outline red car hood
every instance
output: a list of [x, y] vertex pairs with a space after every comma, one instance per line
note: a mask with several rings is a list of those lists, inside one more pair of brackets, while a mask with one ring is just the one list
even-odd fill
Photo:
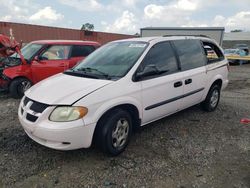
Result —
[[13, 40], [8, 37], [4, 35], [0, 34], [0, 57], [7, 57], [11, 55], [16, 52], [18, 53], [21, 46], [18, 42], [13, 39]]

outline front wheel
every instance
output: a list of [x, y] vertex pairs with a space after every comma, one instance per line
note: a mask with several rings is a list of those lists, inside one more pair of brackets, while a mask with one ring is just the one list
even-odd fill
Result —
[[204, 110], [210, 112], [214, 111], [217, 107], [220, 99], [220, 89], [221, 89], [219, 85], [213, 85], [210, 89], [205, 100], [205, 101], [202, 102], [201, 105]]
[[126, 146], [127, 146], [132, 133], [132, 119], [130, 115], [127, 111], [120, 109], [116, 109], [105, 118], [99, 123], [101, 123], [99, 133], [97, 138], [95, 139], [98, 139], [99, 145], [103, 151], [113, 156], [115, 156], [119, 154], [125, 150]]
[[25, 78], [17, 78], [13, 80], [10, 84], [9, 88], [10, 94], [12, 97], [18, 99], [16, 98], [21, 98], [24, 94], [25, 91], [29, 89], [32, 85], [31, 81]]

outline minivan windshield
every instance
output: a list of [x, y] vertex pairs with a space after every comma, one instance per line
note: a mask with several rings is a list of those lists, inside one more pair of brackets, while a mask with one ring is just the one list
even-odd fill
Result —
[[[41, 44], [30, 43], [28, 44], [21, 49], [21, 52], [24, 57], [24, 59], [28, 60], [32, 60], [30, 59], [41, 49], [43, 45]], [[18, 54], [16, 53], [15, 53], [9, 57], [20, 58]]]
[[139, 41], [122, 41], [118, 42], [111, 42], [100, 48], [91, 54], [79, 64], [70, 70], [65, 72], [67, 74], [74, 75], [74, 73], [79, 76], [79, 73], [85, 74], [87, 77], [116, 80], [126, 75], [126, 74], [132, 67], [136, 62], [146, 48], [148, 43]]

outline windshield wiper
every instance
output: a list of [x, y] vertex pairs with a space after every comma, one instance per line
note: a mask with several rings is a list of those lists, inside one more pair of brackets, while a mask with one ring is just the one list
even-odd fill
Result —
[[[88, 67], [85, 68], [85, 67], [81, 68], [75, 70], [78, 71], [90, 72], [94, 71], [98, 73], [102, 76], [103, 76], [107, 79], [111, 79], [111, 78], [108, 74], [103, 72], [99, 70], [94, 68]], [[74, 69], [73, 71], [75, 71]]]
[[86, 73], [88, 72], [85, 72], [81, 71], [83, 72], [72, 70], [74, 69], [70, 69], [65, 71], [64, 70], [64, 74], [75, 76], [84, 77], [90, 78], [99, 79], [99, 77], [95, 75], [91, 74]]

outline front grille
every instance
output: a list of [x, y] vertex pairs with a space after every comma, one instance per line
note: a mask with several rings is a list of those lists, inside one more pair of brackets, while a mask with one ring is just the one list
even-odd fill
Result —
[[42, 113], [49, 105], [37, 102], [33, 101], [33, 103], [30, 108], [32, 110], [38, 113]]
[[44, 110], [48, 107], [49, 107], [49, 105], [35, 101], [27, 97], [25, 97], [23, 101], [23, 106], [21, 108], [21, 113], [28, 121], [35, 122]]
[[24, 102], [24, 106], [26, 106], [29, 101], [32, 101], [32, 106], [31, 104], [30, 109], [37, 113], [41, 113], [48, 107], [50, 106], [48, 105], [43, 103], [37, 102], [33, 100], [28, 98], [29, 97], [25, 97]]
[[32, 122], [34, 122], [39, 118], [36, 116], [32, 115], [28, 113], [27, 114], [26, 119]]
[[23, 102], [24, 104], [24, 106], [26, 106], [30, 99], [27, 97], [25, 97]]

